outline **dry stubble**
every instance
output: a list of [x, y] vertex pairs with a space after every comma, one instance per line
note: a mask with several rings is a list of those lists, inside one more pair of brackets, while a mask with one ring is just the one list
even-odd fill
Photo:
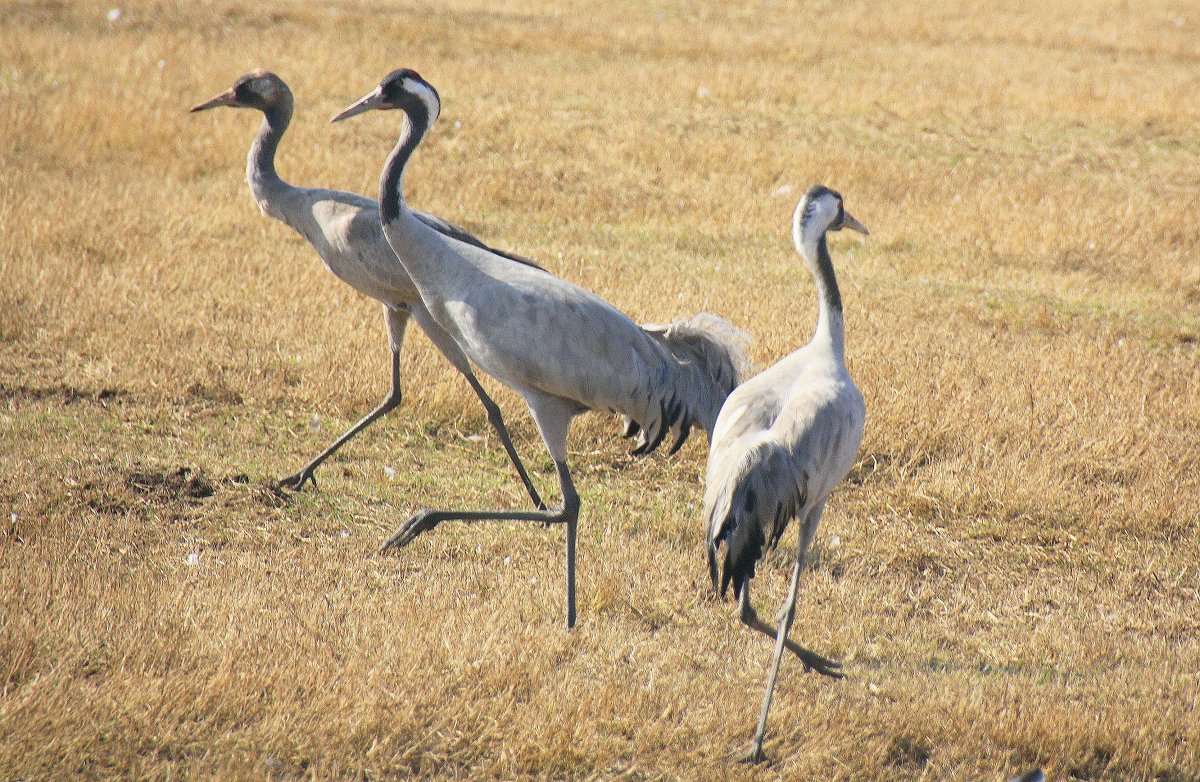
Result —
[[[98, 3], [19, 2], [0, 5], [0, 189], [0, 523], [0, 776], [7, 778], [635, 778], [990, 779], [1039, 763], [1056, 779], [1186, 780], [1200, 776], [1199, 464], [1200, 171], [1200, 16], [1187, 2], [1105, 3], [878, 9], [877, 4], [600, 4], [568, 10], [525, 4], [341, 4], [131, 3], [114, 23]], [[398, 65], [415, 66], [440, 88], [446, 108], [409, 174], [410, 201], [536, 258], [644, 320], [712, 309], [753, 333], [755, 359], [767, 364], [807, 339], [816, 312], [811, 285], [787, 243], [793, 202], [815, 180], [837, 187], [873, 237], [834, 242], [848, 312], [851, 364], [870, 407], [862, 460], [827, 512], [795, 625], [797, 638], [845, 660], [851, 678], [834, 684], [785, 668], [766, 746], [774, 765], [749, 771], [729, 760], [748, 738], [770, 649], [707, 595], [697, 508], [704, 449], [699, 440], [671, 460], [628, 461], [607, 417], [581, 419], [572, 442], [582, 494], [580, 628], [561, 631], [561, 532], [501, 527], [440, 531], [393, 558], [370, 553], [394, 525], [422, 505], [520, 505], [520, 494], [468, 391], [414, 330], [405, 351], [405, 405], [322, 468], [320, 493], [283, 497], [269, 488], [379, 399], [386, 387], [386, 342], [377, 307], [334, 281], [299, 238], [255, 212], [240, 173], [257, 118], [245, 111], [190, 117], [183, 110], [256, 65], [276, 69], [295, 89], [299, 108], [279, 161], [286, 179], [371, 193], [398, 124], [391, 114], [329, 129], [324, 120]], [[541, 485], [553, 474], [518, 399], [497, 391]], [[787, 552], [763, 570], [759, 601], [780, 599]]]

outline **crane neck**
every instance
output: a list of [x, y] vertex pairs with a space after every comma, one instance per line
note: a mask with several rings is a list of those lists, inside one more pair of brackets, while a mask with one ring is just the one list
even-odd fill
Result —
[[844, 320], [841, 296], [827, 244], [826, 234], [823, 230], [815, 239], [802, 237], [798, 224], [794, 230], [794, 241], [812, 274], [818, 291], [819, 307], [818, 321], [812, 342], [828, 345], [838, 360], [844, 359]]
[[388, 158], [381, 176], [380, 189], [380, 209], [381, 221], [385, 224], [395, 221], [406, 207], [403, 194], [403, 177], [409, 160], [429, 128], [428, 115], [422, 108], [405, 109], [405, 119], [399, 139]]
[[255, 198], [261, 206], [273, 195], [293, 188], [278, 176], [275, 166], [275, 155], [280, 142], [291, 121], [293, 112], [293, 102], [291, 96], [287, 95], [284, 100], [263, 109], [263, 119], [258, 133], [250, 149], [247, 160], [247, 180]]

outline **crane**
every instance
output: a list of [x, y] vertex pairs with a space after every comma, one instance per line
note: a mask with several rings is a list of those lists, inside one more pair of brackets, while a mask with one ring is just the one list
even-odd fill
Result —
[[429, 312], [475, 364], [523, 397], [554, 463], [563, 504], [548, 511], [507, 511], [421, 510], [384, 543], [383, 550], [406, 545], [418, 535], [446, 521], [476, 522], [486, 520], [530, 521], [565, 525], [566, 626], [575, 626], [575, 548], [580, 503], [567, 462], [567, 436], [572, 419], [589, 409], [624, 414], [641, 435], [635, 455], [655, 450], [671, 430], [677, 433], [671, 453], [681, 446], [695, 424], [710, 434], [724, 398], [738, 383], [745, 360], [735, 327], [706, 312], [657, 332], [644, 329], [599, 297], [539, 269], [510, 263], [493, 252], [428, 228], [405, 204], [402, 179], [410, 157], [441, 111], [438, 91], [414, 70], [400, 69], [388, 75], [377, 88], [332, 119], [340, 121], [373, 109], [401, 109], [404, 114], [403, 130], [381, 174], [380, 211], [384, 234], [414, 281]]
[[[845, 210], [841, 195], [821, 185], [812, 187], [799, 203], [793, 217], [793, 242], [815, 279], [819, 300], [818, 323], [812, 341], [746, 382], [729, 395], [718, 417], [707, 463], [703, 514], [707, 522], [710, 575], [723, 596], [732, 582], [744, 625], [776, 638], [761, 714], [747, 759], [756, 762], [762, 759], [762, 742], [783, 648], [796, 653], [807, 667], [838, 678], [840, 665], [789, 641], [803, 562], [830, 494], [853, 465], [864, 431], [866, 407], [844, 364], [844, 324], [842, 302], [826, 240], [826, 232], [847, 228], [867, 234], [867, 229]], [[793, 517], [802, 524], [790, 587], [777, 631], [758, 617], [750, 601], [750, 583], [762, 554], [775, 546]], [[718, 553], [723, 543], [726, 553], [718, 576]]]
[[[452, 338], [429, 315], [414, 284], [384, 238], [375, 201], [360, 195], [338, 190], [296, 187], [284, 181], [275, 170], [275, 153], [291, 120], [295, 103], [292, 92], [282, 78], [261, 68], [239, 77], [229, 89], [189, 109], [194, 113], [222, 106], [255, 109], [263, 113], [263, 121], [248, 154], [246, 178], [259, 210], [293, 228], [313, 246], [329, 271], [356, 290], [383, 303], [391, 352], [391, 391], [383, 401], [301, 469], [278, 483], [299, 492], [308, 481], [316, 485], [315, 470], [332, 454], [377, 419], [401, 404], [400, 353], [410, 316], [445, 357], [463, 375], [484, 406], [488, 417], [536, 508], [545, 508], [511, 441], [501, 411], [476, 378], [467, 359]], [[515, 265], [534, 266], [530, 260], [488, 247], [462, 228], [432, 215], [416, 212], [414, 217], [433, 230], [492, 253]]]

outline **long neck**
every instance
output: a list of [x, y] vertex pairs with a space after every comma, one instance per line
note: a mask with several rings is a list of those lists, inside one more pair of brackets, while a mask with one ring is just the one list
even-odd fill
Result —
[[403, 193], [403, 178], [407, 163], [428, 129], [428, 117], [420, 109], [405, 111], [405, 121], [397, 143], [387, 160], [381, 176], [380, 189], [380, 207], [381, 221], [385, 224], [395, 221], [405, 207]]
[[275, 156], [279, 143], [291, 120], [293, 111], [292, 101], [290, 97], [276, 105], [269, 106], [263, 111], [264, 117], [258, 133], [250, 149], [247, 160], [247, 180], [256, 200], [261, 204], [272, 195], [289, 190], [293, 188], [279, 177], [275, 168]]
[[808, 265], [817, 287], [819, 299], [819, 313], [818, 322], [812, 342], [828, 344], [838, 359], [844, 358], [844, 323], [842, 302], [824, 231], [814, 240], [802, 240], [798, 226], [794, 231], [794, 240], [798, 250]]

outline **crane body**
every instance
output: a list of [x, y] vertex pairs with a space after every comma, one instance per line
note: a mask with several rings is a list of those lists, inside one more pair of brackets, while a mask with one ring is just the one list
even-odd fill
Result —
[[[793, 241], [813, 275], [819, 293], [819, 317], [812, 341], [730, 393], [716, 421], [706, 471], [704, 514], [707, 523], [710, 572], [714, 587], [724, 595], [732, 583], [739, 603], [739, 617], [746, 626], [776, 639], [758, 726], [746, 759], [761, 761], [765, 725], [784, 648], [798, 655], [805, 667], [838, 678], [840, 665], [789, 640], [803, 564], [828, 498], [853, 465], [863, 435], [866, 413], [864, 401], [844, 365], [844, 325], [841, 299], [826, 241], [826, 232], [848, 228], [867, 234], [865, 227], [845, 211], [840, 194], [821, 186], [814, 186], [798, 204], [793, 221]], [[792, 579], [777, 629], [759, 618], [750, 601], [750, 585], [756, 566], [766, 552], [775, 547], [793, 518], [801, 525]], [[718, 561], [721, 547], [725, 549], [724, 562]]]
[[735, 328], [721, 319], [705, 314], [658, 329], [644, 329], [599, 297], [541, 270], [504, 264], [494, 253], [430, 229], [404, 204], [403, 180], [406, 164], [442, 108], [436, 90], [413, 70], [405, 69], [391, 73], [375, 90], [333, 118], [336, 122], [373, 109], [401, 109], [404, 113], [403, 131], [381, 174], [380, 215], [385, 236], [416, 285], [429, 312], [474, 363], [524, 397], [558, 474], [562, 505], [546, 511], [505, 511], [423, 510], [411, 517], [383, 546], [401, 546], [445, 521], [475, 522], [487, 520], [531, 521], [566, 526], [566, 625], [575, 625], [575, 547], [580, 502], [567, 463], [567, 436], [572, 418], [589, 409], [624, 414], [643, 435], [636, 453], [654, 451], [670, 431], [678, 433], [672, 450], [679, 447], [696, 424], [710, 433], [723, 400], [738, 383], [744, 359]]
[[[191, 108], [192, 113], [222, 106], [258, 109], [264, 117], [247, 157], [246, 180], [262, 213], [288, 225], [309, 242], [330, 272], [361, 293], [383, 304], [391, 354], [391, 390], [384, 400], [299, 471], [279, 481], [281, 485], [300, 491], [308, 481], [316, 485], [315, 470], [329, 457], [364, 428], [401, 404], [400, 355], [409, 318], [413, 318], [447, 360], [462, 374], [476, 393], [535, 507], [545, 508], [513, 445], [500, 410], [476, 378], [467, 357], [424, 308], [420, 294], [383, 235], [376, 202], [364, 196], [339, 190], [297, 187], [283, 180], [275, 170], [275, 154], [292, 117], [294, 101], [291, 90], [279, 76], [259, 69], [240, 77], [230, 89]], [[431, 229], [478, 247], [486, 246], [466, 230], [430, 214], [415, 212], [415, 218]], [[491, 250], [502, 262], [533, 266], [530, 260], [497, 250]]]

